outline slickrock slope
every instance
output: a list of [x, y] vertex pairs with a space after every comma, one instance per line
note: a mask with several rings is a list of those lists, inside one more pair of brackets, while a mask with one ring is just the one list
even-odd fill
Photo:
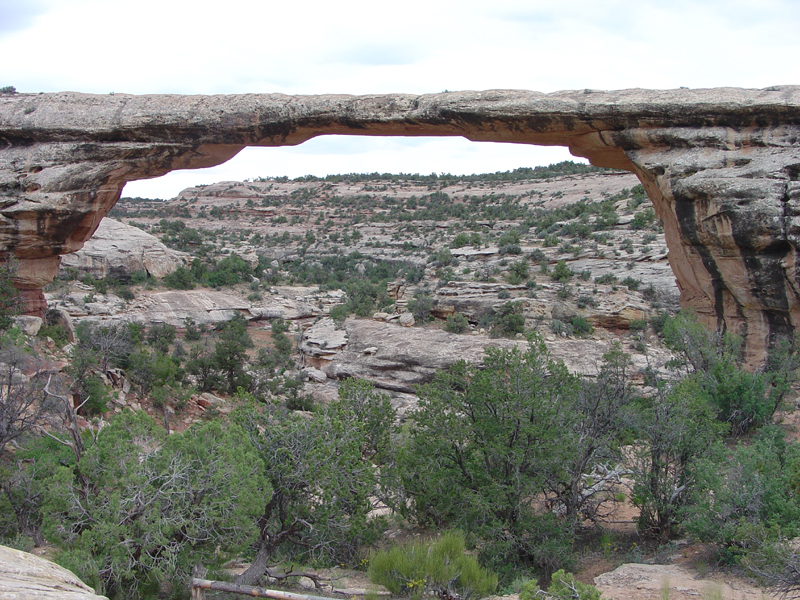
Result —
[[101, 600], [107, 597], [98, 595], [71, 572], [51, 562], [28, 553], [0, 546], [0, 600]]
[[672, 266], [682, 291], [682, 304], [695, 308], [710, 324], [730, 327], [745, 335], [750, 361], [758, 362], [774, 336], [790, 333], [800, 322], [800, 274], [797, 257], [800, 200], [800, 86], [780, 86], [762, 90], [722, 89], [652, 91], [639, 89], [610, 92], [587, 90], [545, 94], [527, 91], [501, 90], [424, 95], [322, 96], [248, 95], [222, 96], [99, 96], [74, 93], [2, 95], [0, 101], [0, 248], [20, 259], [16, 285], [24, 292], [28, 313], [43, 311], [42, 287], [56, 274], [60, 255], [80, 249], [118, 198], [125, 181], [158, 176], [175, 169], [204, 167], [222, 163], [247, 145], [293, 145], [323, 134], [461, 136], [473, 140], [568, 146], [574, 155], [587, 157], [593, 164], [633, 171], [642, 181], [664, 226]]
[[102, 278], [113, 275], [123, 279], [129, 278], [134, 272], [141, 272], [157, 278], [161, 278], [187, 263], [187, 254], [170, 249], [153, 236], [135, 227], [130, 226], [110, 218], [105, 218], [92, 237], [81, 250], [64, 256], [62, 267], [76, 268], [89, 273], [96, 278]]

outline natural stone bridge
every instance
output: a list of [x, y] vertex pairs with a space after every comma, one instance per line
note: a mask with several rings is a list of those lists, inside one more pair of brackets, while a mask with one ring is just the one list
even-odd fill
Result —
[[31, 314], [44, 310], [41, 288], [56, 275], [61, 255], [79, 249], [120, 196], [125, 182], [159, 176], [172, 170], [213, 166], [228, 160], [244, 147], [294, 145], [318, 135], [462, 136], [470, 140], [566, 146], [595, 165], [632, 171], [640, 178], [665, 229], [670, 261], [680, 287], [682, 305], [693, 308], [711, 325], [730, 328], [745, 336], [750, 363], [757, 363], [776, 337], [792, 333], [800, 323], [800, 86], [781, 86], [762, 90], [733, 89], [679, 90], [569, 91], [550, 94], [509, 90], [422, 95], [322, 96], [248, 95], [191, 96], [159, 95], [14, 94], [0, 96], [0, 251], [18, 258], [17, 284]]

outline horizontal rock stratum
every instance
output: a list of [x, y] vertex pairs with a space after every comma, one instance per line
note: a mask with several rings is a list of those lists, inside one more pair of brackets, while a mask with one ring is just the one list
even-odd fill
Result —
[[55, 276], [61, 255], [80, 249], [118, 198], [126, 181], [160, 176], [172, 170], [213, 166], [229, 159], [244, 147], [294, 145], [319, 135], [462, 136], [470, 140], [567, 146], [574, 155], [588, 158], [594, 165], [629, 170], [639, 176], [664, 226], [671, 265], [681, 290], [682, 305], [693, 308], [711, 325], [728, 328], [744, 336], [750, 363], [758, 363], [777, 337], [791, 334], [800, 323], [800, 269], [797, 252], [800, 239], [800, 86], [780, 86], [759, 90], [729, 88], [707, 89], [537, 92], [512, 90], [431, 94], [285, 96], [277, 94], [198, 96], [161, 95], [13, 94], [0, 97], [0, 251], [18, 258], [17, 286], [22, 290], [28, 313], [43, 311], [41, 288]]

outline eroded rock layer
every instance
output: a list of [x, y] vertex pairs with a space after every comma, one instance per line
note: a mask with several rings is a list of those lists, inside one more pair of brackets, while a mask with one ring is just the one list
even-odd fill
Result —
[[57, 272], [60, 256], [80, 248], [117, 200], [126, 181], [159, 176], [171, 170], [212, 166], [224, 162], [248, 145], [273, 146], [297, 144], [321, 134], [430, 136], [462, 136], [471, 140], [567, 146], [574, 155], [586, 157], [595, 165], [631, 170], [641, 179], [665, 228], [672, 266], [682, 292], [682, 305], [695, 308], [711, 325], [733, 328], [745, 336], [751, 363], [762, 359], [766, 348], [776, 337], [792, 332], [800, 322], [800, 272], [796, 255], [800, 230], [800, 86], [781, 86], [762, 90], [733, 89], [679, 90], [570, 91], [547, 94], [527, 91], [501, 90], [424, 95], [324, 96], [246, 95], [219, 96], [42, 94], [0, 95], [0, 250], [19, 259], [16, 280], [30, 312], [42, 311], [41, 289]]

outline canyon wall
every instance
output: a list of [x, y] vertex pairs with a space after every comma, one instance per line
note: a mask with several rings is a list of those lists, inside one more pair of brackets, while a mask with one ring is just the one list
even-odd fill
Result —
[[595, 165], [634, 171], [642, 182], [665, 228], [671, 265], [681, 290], [682, 305], [695, 309], [709, 325], [733, 330], [745, 337], [750, 363], [757, 364], [777, 337], [791, 334], [800, 324], [800, 267], [797, 260], [800, 237], [800, 86], [781, 86], [760, 90], [727, 88], [696, 90], [569, 91], [546, 94], [515, 89], [421, 95], [322, 96], [248, 95], [190, 96], [166, 95], [92, 95], [73, 93], [0, 95], [0, 255], [13, 255], [19, 263], [15, 281], [31, 314], [45, 310], [41, 288], [56, 275], [61, 255], [80, 249], [118, 199], [126, 181], [160, 176], [172, 170], [213, 166], [229, 159], [244, 147], [294, 145], [319, 135], [463, 136], [469, 140], [567, 146], [574, 155], [585, 157]]

